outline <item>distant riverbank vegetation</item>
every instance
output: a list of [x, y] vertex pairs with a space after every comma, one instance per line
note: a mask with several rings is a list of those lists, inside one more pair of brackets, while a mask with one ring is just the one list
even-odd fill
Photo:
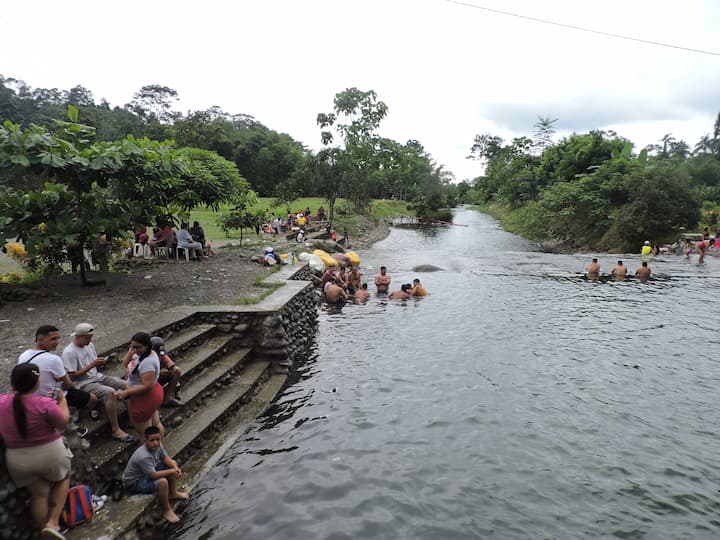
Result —
[[612, 132], [594, 131], [584, 134], [574, 134], [552, 143], [555, 120], [539, 117], [532, 137], [518, 137], [508, 143], [490, 133], [476, 136], [471, 152], [473, 158], [482, 160], [486, 163], [485, 175], [474, 180], [463, 198], [498, 218], [507, 229], [534, 240], [559, 242], [564, 248], [618, 251], [634, 251], [646, 240], [656, 243], [676, 240], [679, 232], [695, 230], [699, 224], [717, 228], [717, 210], [720, 203], [720, 114], [711, 133], [705, 136], [693, 147], [667, 133], [658, 143], [634, 153], [632, 142]]
[[[448, 209], [462, 200], [451, 174], [438, 164], [417, 139], [400, 142], [379, 136], [377, 130], [390, 109], [373, 92], [350, 88], [336, 94], [330, 111], [317, 114], [318, 137], [323, 149], [314, 152], [289, 135], [275, 131], [247, 113], [229, 113], [218, 107], [184, 113], [172, 110], [179, 98], [176, 90], [160, 85], [143, 86], [124, 106], [113, 106], [105, 100], [96, 101], [91, 91], [79, 85], [69, 90], [33, 88], [22, 81], [0, 75], [0, 231], [4, 238], [17, 238], [27, 251], [24, 260], [29, 268], [48, 274], [60, 272], [98, 241], [115, 246], [137, 227], [174, 223], [203, 211], [203, 225], [212, 231], [221, 215], [231, 215], [234, 228], [252, 228], [267, 217], [266, 209], [274, 211], [303, 208], [307, 197], [323, 199], [327, 218], [334, 220], [338, 209], [371, 218], [391, 209], [380, 200], [395, 200], [403, 211], [411, 210], [421, 222], [448, 221], [453, 216]], [[85, 265], [80, 264], [83, 279], [86, 283]]]

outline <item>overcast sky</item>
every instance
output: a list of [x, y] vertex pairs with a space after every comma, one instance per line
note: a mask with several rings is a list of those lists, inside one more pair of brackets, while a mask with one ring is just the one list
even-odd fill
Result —
[[[633, 141], [637, 150], [669, 133], [693, 145], [710, 130], [720, 109], [720, 56], [694, 53], [563, 28], [439, 0], [289, 0], [197, 1], [109, 0], [101, 1], [36, 0], [1, 2], [0, 15], [0, 75], [24, 80], [30, 87], [69, 89], [79, 83], [92, 91], [97, 103], [102, 98], [122, 107], [142, 85], [160, 84], [177, 90], [181, 100], [175, 109], [184, 113], [216, 105], [231, 114], [244, 113], [316, 150], [321, 146], [316, 114], [331, 111], [333, 96], [347, 87], [374, 90], [390, 109], [379, 133], [403, 143], [415, 138], [459, 180], [480, 175], [480, 164], [466, 159], [475, 134], [490, 132], [506, 138], [531, 134], [538, 116], [557, 118], [558, 136], [610, 128]], [[720, 3], [716, 0], [602, 0], [462, 0], [469, 4], [643, 39], [720, 53]]]

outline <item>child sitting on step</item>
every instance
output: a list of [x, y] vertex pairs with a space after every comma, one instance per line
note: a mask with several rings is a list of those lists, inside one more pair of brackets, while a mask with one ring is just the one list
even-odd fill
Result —
[[170, 504], [171, 499], [187, 500], [189, 496], [186, 492], [178, 491], [178, 481], [182, 473], [176, 461], [167, 454], [162, 444], [162, 436], [159, 429], [153, 425], [145, 429], [145, 442], [130, 457], [123, 474], [123, 483], [127, 492], [134, 494], [149, 494], [156, 493], [163, 513], [163, 518], [170, 523], [176, 523], [181, 520], [174, 512]]

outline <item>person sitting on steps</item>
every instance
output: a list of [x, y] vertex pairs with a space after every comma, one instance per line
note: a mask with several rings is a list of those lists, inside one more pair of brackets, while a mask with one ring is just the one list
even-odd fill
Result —
[[182, 405], [179, 399], [179, 381], [182, 374], [181, 370], [176, 366], [165, 350], [165, 343], [162, 337], [158, 336], [151, 336], [152, 347], [158, 356], [160, 363], [160, 373], [158, 381], [164, 388], [164, 397], [160, 407], [178, 407]]
[[182, 472], [177, 462], [168, 455], [162, 444], [162, 434], [156, 426], [148, 426], [144, 432], [145, 443], [134, 451], [128, 462], [123, 474], [123, 483], [125, 488], [129, 493], [138, 494], [156, 494], [161, 507], [163, 518], [170, 523], [178, 523], [180, 519], [173, 510], [170, 504], [171, 499], [187, 500], [189, 496], [187, 492], [178, 491], [178, 482]]

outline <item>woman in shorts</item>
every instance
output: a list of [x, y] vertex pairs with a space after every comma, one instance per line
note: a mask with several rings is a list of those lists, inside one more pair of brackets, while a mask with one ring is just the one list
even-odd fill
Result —
[[164, 436], [164, 428], [161, 423], [158, 410], [163, 400], [164, 394], [163, 388], [158, 381], [160, 373], [160, 363], [157, 354], [153, 351], [150, 335], [144, 332], [139, 332], [132, 337], [129, 350], [122, 361], [127, 371], [128, 385], [126, 389], [116, 393], [117, 399], [127, 400], [129, 416], [137, 432], [139, 441], [143, 444], [145, 429], [151, 425], [156, 426]]
[[64, 446], [60, 432], [69, 424], [70, 416], [68, 406], [62, 391], [55, 389], [51, 398], [34, 394], [40, 386], [38, 365], [30, 363], [17, 364], [10, 375], [13, 393], [0, 396], [0, 434], [6, 446], [6, 462], [9, 473], [16, 487], [27, 487], [31, 493], [31, 511], [43, 538], [64, 538], [59, 531], [59, 518], [69, 490], [72, 452]]

